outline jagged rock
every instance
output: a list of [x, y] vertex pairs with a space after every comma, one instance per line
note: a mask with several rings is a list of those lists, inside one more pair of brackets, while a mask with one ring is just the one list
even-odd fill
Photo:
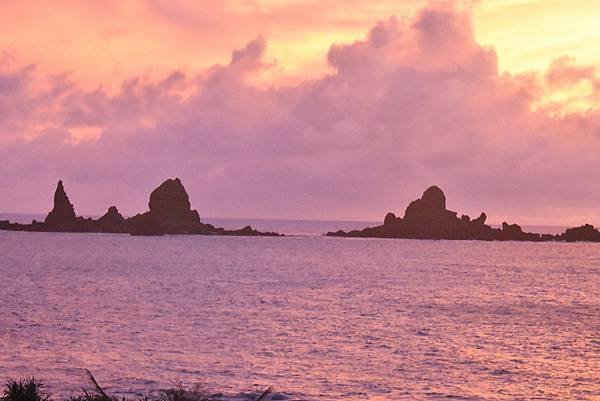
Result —
[[478, 224], [479, 225], [484, 225], [487, 218], [487, 217], [486, 213], [482, 212], [480, 216], [476, 219], [471, 222]]
[[98, 219], [98, 222], [103, 224], [112, 225], [121, 224], [125, 222], [125, 218], [120, 214], [116, 206], [110, 206], [105, 215]]
[[110, 232], [117, 233], [126, 232], [126, 219], [120, 214], [118, 210], [115, 206], [111, 206], [106, 213], [95, 222], [99, 230], [103, 232]]
[[567, 229], [564, 233], [560, 235], [560, 239], [569, 242], [600, 242], [600, 232], [594, 226], [589, 224], [584, 225], [579, 227]]
[[57, 186], [54, 196], [54, 203], [53, 208], [49, 213], [43, 222], [49, 227], [54, 228], [60, 228], [72, 226], [76, 223], [76, 216], [73, 205], [71, 203], [64, 189], [62, 180], [59, 180]]
[[355, 230], [348, 233], [341, 231], [327, 233], [331, 236], [362, 237], [399, 238], [432, 239], [449, 239], [506, 240], [535, 241], [552, 240], [554, 236], [542, 236], [538, 234], [524, 233], [518, 225], [509, 225], [505, 222], [502, 229], [496, 229], [485, 224], [487, 217], [483, 212], [477, 219], [471, 220], [469, 216], [463, 215], [459, 218], [456, 212], [446, 209], [446, 197], [442, 190], [435, 185], [426, 190], [420, 198], [410, 203], [406, 210], [403, 218], [398, 218], [391, 212], [386, 215], [383, 226], [369, 227], [362, 230]]
[[384, 221], [384, 225], [392, 225], [396, 223], [397, 222], [397, 218], [395, 214], [391, 212], [390, 212], [386, 214]]
[[192, 210], [188, 195], [179, 178], [166, 180], [150, 194], [149, 211], [135, 216], [128, 220], [129, 232], [135, 235], [191, 234], [212, 235], [270, 236], [278, 236], [278, 233], [262, 233], [249, 226], [239, 230], [226, 230], [222, 228], [216, 228], [209, 224], [202, 224], [197, 210]]
[[421, 198], [411, 202], [405, 211], [404, 221], [408, 222], [410, 224], [413, 222], [418, 222], [424, 220], [430, 220], [443, 214], [446, 209], [446, 199], [444, 194], [440, 188], [436, 186], [432, 186], [424, 192]]
[[239, 234], [241, 234], [249, 236], [254, 236], [258, 235], [258, 232], [250, 226], [246, 226], [241, 229], [233, 231], [232, 233]]
[[280, 236], [280, 234], [271, 232], [260, 232], [249, 226], [239, 230], [226, 230], [222, 228], [217, 228], [210, 224], [202, 224], [197, 210], [192, 210], [187, 192], [179, 179], [167, 179], [151, 193], [149, 203], [149, 211], [127, 219], [120, 214], [115, 206], [111, 206], [105, 215], [96, 220], [76, 216], [72, 205], [64, 190], [62, 181], [59, 181], [55, 192], [53, 209], [46, 218], [45, 222], [41, 223], [34, 221], [30, 224], [11, 223], [7, 221], [0, 221], [0, 230], [23, 231], [42, 231], [95, 232], [118, 233], [129, 233], [135, 235], [190, 234], [211, 235], [269, 236]]
[[404, 218], [402, 219], [409, 225], [414, 225], [436, 223], [456, 217], [456, 212], [453, 212], [446, 209], [446, 198], [442, 190], [436, 186], [432, 186], [425, 191], [420, 199], [411, 202], [406, 209]]
[[420, 199], [411, 202], [406, 209], [403, 221], [405, 223], [408, 233], [416, 238], [453, 238], [456, 226], [462, 222], [457, 217], [457, 213], [446, 209], [446, 198], [442, 190], [436, 186], [432, 186], [425, 191]]
[[522, 233], [522, 231], [521, 227], [517, 224], [509, 224], [505, 222], [503, 222], [502, 225], [502, 230], [508, 233]]

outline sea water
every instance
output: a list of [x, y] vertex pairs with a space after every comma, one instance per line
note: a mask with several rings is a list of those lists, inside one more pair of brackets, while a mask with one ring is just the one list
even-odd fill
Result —
[[199, 381], [208, 392], [220, 392], [235, 400], [274, 385], [276, 400], [600, 400], [600, 244], [535, 243], [324, 238], [312, 235], [277, 238], [184, 236], [145, 237], [105, 234], [27, 233], [0, 231], [0, 380], [33, 376], [44, 379], [56, 399], [77, 393], [88, 384], [85, 369], [89, 369], [108, 392], [123, 395], [158, 390], [177, 383], [192, 384]]

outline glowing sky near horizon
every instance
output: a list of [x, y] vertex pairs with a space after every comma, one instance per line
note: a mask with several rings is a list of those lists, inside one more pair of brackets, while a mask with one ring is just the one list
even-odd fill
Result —
[[100, 214], [114, 203], [127, 215], [145, 210], [149, 191], [168, 177], [180, 176], [201, 216], [375, 220], [392, 210], [401, 215], [406, 204], [433, 183], [447, 191], [449, 208], [476, 216], [484, 209], [495, 223], [504, 220], [530, 224], [600, 224], [600, 76], [599, 30], [600, 2], [589, 0], [468, 0], [458, 1], [264, 0], [199, 1], [187, 0], [38, 1], [0, 2], [0, 212], [40, 212], [47, 210], [56, 181], [62, 177], [79, 214]]

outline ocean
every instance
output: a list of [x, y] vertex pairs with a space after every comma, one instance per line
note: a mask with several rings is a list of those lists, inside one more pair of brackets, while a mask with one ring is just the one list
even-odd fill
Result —
[[[276, 400], [600, 400], [600, 244], [534, 243], [325, 238], [317, 234], [332, 230], [364, 227], [364, 223], [264, 221], [254, 226], [298, 235], [279, 238], [182, 236], [146, 237], [106, 234], [29, 233], [0, 231], [0, 380], [33, 376], [44, 379], [54, 396], [66, 398], [88, 384], [85, 368], [111, 393], [125, 395], [164, 388], [176, 383], [199, 383], [210, 392], [222, 392], [225, 399], [244, 400], [272, 385]], [[245, 221], [206, 220], [215, 224], [241, 228]]]

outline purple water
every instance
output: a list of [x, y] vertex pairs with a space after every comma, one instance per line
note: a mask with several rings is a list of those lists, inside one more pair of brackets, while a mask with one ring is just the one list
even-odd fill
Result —
[[321, 238], [317, 237], [261, 238], [182, 236], [146, 237], [100, 234], [0, 233], [0, 378], [34, 376], [45, 379], [56, 397], [77, 393], [86, 382], [84, 369], [90, 369], [101, 383], [112, 392], [121, 393], [163, 388], [177, 381], [193, 383], [199, 379], [209, 390], [226, 392], [233, 399], [243, 398], [235, 394], [275, 386], [277, 399], [362, 400], [600, 400], [600, 244], [508, 243]]

